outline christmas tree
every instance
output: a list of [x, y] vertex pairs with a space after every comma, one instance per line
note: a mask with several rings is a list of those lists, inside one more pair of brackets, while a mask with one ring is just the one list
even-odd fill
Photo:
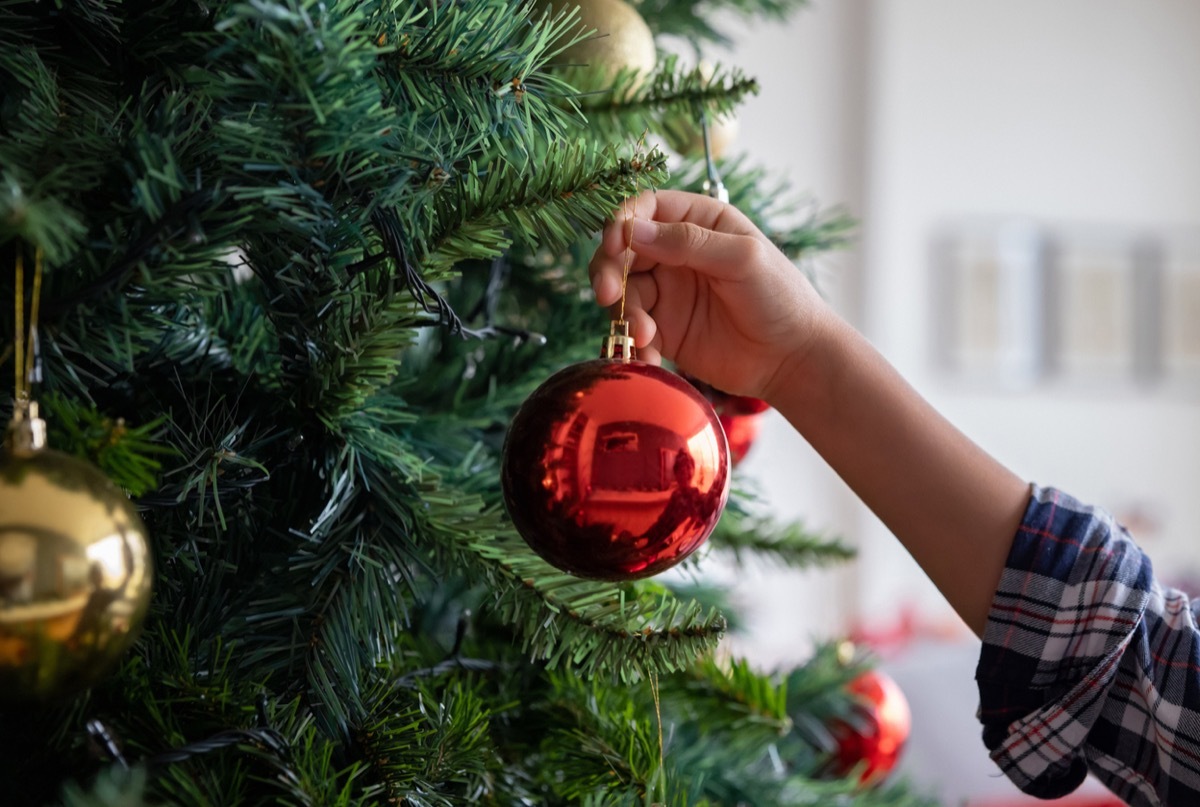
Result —
[[[87, 460], [131, 499], [144, 522], [151, 554], [137, 570], [154, 580], [149, 610], [115, 665], [59, 675], [81, 646], [39, 621], [37, 642], [13, 631], [21, 584], [16, 540], [0, 532], [0, 751], [5, 803], [92, 805], [183, 804], [907, 804], [919, 801], [899, 787], [864, 788], [850, 771], [829, 772], [835, 723], [854, 718], [845, 685], [863, 669], [830, 643], [799, 670], [763, 671], [719, 651], [727, 620], [719, 594], [680, 575], [618, 583], [579, 579], [550, 566], [517, 535], [503, 508], [499, 469], [506, 427], [525, 398], [557, 368], [595, 356], [609, 316], [591, 300], [586, 269], [595, 233], [626, 197], [649, 188], [701, 189], [719, 169], [732, 200], [796, 259], [837, 244], [847, 231], [841, 216], [820, 214], [780, 227], [789, 196], [743, 159], [711, 163], [694, 144], [698, 121], [730, 112], [757, 84], [735, 69], [704, 69], [651, 47], [651, 65], [627, 56], [626, 36], [690, 42], [700, 52], [723, 37], [710, 21], [721, 0], [645, 0], [596, 48], [608, 11], [510, 0], [9, 1], [0, 5], [0, 286], [0, 365], [32, 380], [53, 449]], [[685, 564], [730, 563], [761, 555], [798, 566], [847, 556], [844, 548], [762, 515], [735, 475], [733, 496], [706, 550]], [[729, 0], [724, 5], [752, 16], [782, 17], [801, 0]], [[19, 503], [0, 513], [0, 524], [34, 525], [56, 516]], [[45, 264], [35, 289], [22, 270]]]

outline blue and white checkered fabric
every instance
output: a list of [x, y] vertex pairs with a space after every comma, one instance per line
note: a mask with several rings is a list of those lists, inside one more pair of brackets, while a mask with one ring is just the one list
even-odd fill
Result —
[[1200, 805], [1200, 657], [1195, 604], [1180, 592], [1160, 586], [1147, 557], [1109, 513], [1084, 505], [1056, 489], [1034, 487], [1026, 516], [1016, 536], [991, 607], [977, 673], [984, 741], [998, 765], [1024, 792], [1047, 799], [1063, 795], [1079, 787], [1089, 770], [1118, 796], [1135, 807]]

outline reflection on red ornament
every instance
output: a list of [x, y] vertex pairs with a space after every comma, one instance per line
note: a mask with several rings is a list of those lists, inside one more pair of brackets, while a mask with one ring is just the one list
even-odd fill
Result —
[[501, 477], [506, 506], [516, 529], [536, 552], [556, 567], [585, 578], [626, 581], [659, 573], [684, 559], [707, 539], [724, 509], [729, 487], [729, 457], [726, 439], [711, 405], [681, 377], [654, 365], [617, 359], [601, 359], [575, 364], [553, 375], [528, 398], [514, 417], [505, 443]]
[[871, 670], [854, 679], [846, 688], [858, 699], [861, 709], [852, 719], [833, 723], [831, 730], [837, 742], [836, 760], [833, 773], [839, 777], [848, 775], [861, 763], [865, 763], [860, 776], [860, 783], [864, 785], [876, 784], [885, 778], [897, 763], [911, 729], [911, 714], [905, 695], [892, 678], [877, 670]]

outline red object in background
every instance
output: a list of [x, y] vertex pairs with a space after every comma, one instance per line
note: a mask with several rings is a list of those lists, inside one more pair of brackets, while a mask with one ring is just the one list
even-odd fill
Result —
[[735, 466], [744, 459], [757, 437], [762, 425], [761, 415], [771, 406], [765, 401], [754, 397], [733, 395], [723, 392], [700, 380], [690, 376], [683, 376], [699, 390], [712, 405], [725, 432], [728, 441], [731, 460]]
[[882, 781], [896, 764], [911, 731], [911, 714], [907, 700], [895, 681], [879, 670], [870, 670], [850, 682], [846, 688], [859, 699], [861, 710], [853, 720], [839, 720], [830, 728], [837, 742], [836, 762], [833, 773], [838, 776], [847, 776], [861, 763], [866, 762], [860, 777], [860, 784], [871, 785]]
[[725, 507], [729, 486], [729, 454], [726, 438], [710, 403], [684, 378], [654, 365], [617, 359], [598, 359], [569, 366], [550, 377], [522, 405], [511, 423], [505, 443], [501, 474], [505, 503], [516, 529], [535, 551], [554, 566], [581, 577], [622, 581], [654, 575], [681, 561], [706, 541]]
[[725, 413], [733, 415], [740, 415], [761, 414], [771, 407], [766, 401], [752, 397], [731, 395], [714, 390], [716, 397], [714, 401], [714, 407], [720, 414]]
[[729, 415], [721, 414], [718, 419], [725, 432], [729, 447], [731, 462], [735, 466], [741, 462], [752, 446], [761, 429], [761, 415], [757, 414], [745, 415]]

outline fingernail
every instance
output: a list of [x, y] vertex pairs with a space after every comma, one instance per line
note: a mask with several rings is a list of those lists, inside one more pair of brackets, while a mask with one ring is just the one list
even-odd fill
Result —
[[634, 219], [632, 227], [632, 240], [637, 243], [649, 243], [654, 241], [658, 237], [659, 227], [655, 222], [643, 219]]

